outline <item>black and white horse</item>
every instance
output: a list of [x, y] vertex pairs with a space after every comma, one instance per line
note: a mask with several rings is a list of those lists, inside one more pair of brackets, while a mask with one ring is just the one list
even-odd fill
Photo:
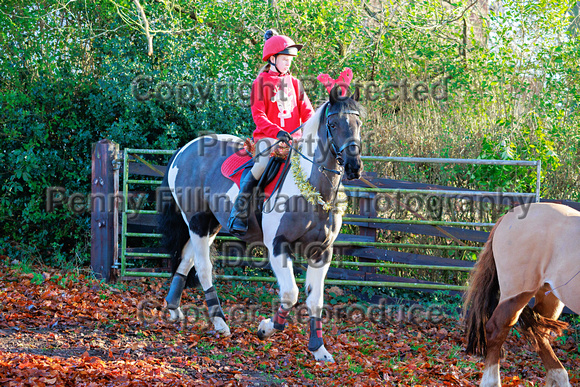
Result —
[[[348, 97], [339, 97], [339, 86], [330, 91], [330, 97], [304, 125], [300, 148], [303, 155], [298, 162], [302, 175], [319, 194], [318, 201], [328, 205], [313, 204], [307, 200], [303, 181], [294, 173], [288, 173], [280, 188], [280, 194], [271, 198], [276, 200], [273, 211], [251, 212], [248, 233], [240, 239], [248, 243], [263, 243], [269, 253], [269, 262], [278, 280], [281, 305], [277, 313], [271, 318], [260, 321], [257, 335], [263, 340], [285, 327], [286, 317], [291, 308], [297, 303], [299, 292], [295, 279], [292, 263], [292, 254], [301, 254], [308, 259], [305, 288], [307, 296], [306, 303], [310, 318], [310, 337], [308, 347], [317, 361], [334, 361], [332, 356], [323, 346], [321, 317], [323, 306], [324, 281], [332, 258], [332, 246], [341, 228], [342, 214], [331, 207], [336, 204], [338, 190], [343, 172], [349, 180], [360, 177], [362, 166], [360, 155], [361, 115], [363, 109], [358, 102], [358, 93]], [[238, 186], [219, 172], [225, 159], [241, 148], [241, 139], [224, 134], [197, 138], [178, 150], [171, 159], [157, 199], [166, 202], [160, 227], [173, 260], [174, 275], [167, 299], [167, 307], [173, 319], [184, 318], [179, 306], [182, 290], [196, 277], [205, 292], [209, 315], [217, 332], [224, 335], [230, 334], [212, 279], [213, 266], [210, 257], [210, 246], [221, 228], [227, 229], [228, 217], [239, 190]]]

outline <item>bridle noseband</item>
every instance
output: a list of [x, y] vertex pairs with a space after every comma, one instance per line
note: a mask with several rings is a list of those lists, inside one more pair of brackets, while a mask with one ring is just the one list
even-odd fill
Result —
[[353, 140], [347, 142], [338, 148], [333, 138], [328, 118], [333, 115], [341, 113], [348, 114], [352, 114], [357, 116], [361, 116], [359, 112], [355, 110], [346, 110], [338, 112], [329, 112], [329, 103], [326, 107], [326, 125], [327, 137], [330, 144], [330, 148], [331, 152], [336, 159], [339, 165], [343, 167], [344, 161], [342, 156], [342, 152], [348, 147], [353, 145], [357, 147], [360, 153], [360, 145], [357, 141]]

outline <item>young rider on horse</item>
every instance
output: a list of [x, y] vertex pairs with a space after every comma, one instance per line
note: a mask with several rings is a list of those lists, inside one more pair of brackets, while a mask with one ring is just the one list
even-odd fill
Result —
[[248, 229], [248, 220], [250, 208], [250, 199], [268, 163], [272, 149], [268, 149], [278, 140], [288, 141], [302, 137], [300, 130], [290, 136], [290, 132], [308, 120], [314, 113], [312, 106], [300, 82], [288, 73], [294, 58], [303, 45], [297, 44], [287, 36], [277, 34], [276, 30], [268, 30], [265, 34], [265, 42], [263, 50], [263, 60], [268, 63], [261, 69], [260, 73], [252, 85], [251, 102], [251, 109], [256, 128], [253, 134], [253, 138], [256, 143], [255, 152], [257, 157], [251, 170], [240, 183], [240, 191], [232, 209], [228, 223], [228, 228], [233, 235], [240, 236], [245, 235]]

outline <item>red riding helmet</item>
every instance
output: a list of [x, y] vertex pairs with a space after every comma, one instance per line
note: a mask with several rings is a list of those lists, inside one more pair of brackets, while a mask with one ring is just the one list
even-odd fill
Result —
[[296, 44], [293, 40], [286, 36], [274, 34], [273, 36], [268, 37], [269, 33], [273, 30], [268, 30], [266, 33], [266, 41], [264, 45], [263, 52], [263, 60], [267, 62], [269, 58], [274, 55], [281, 54], [296, 56], [303, 47], [304, 46], [300, 44]]

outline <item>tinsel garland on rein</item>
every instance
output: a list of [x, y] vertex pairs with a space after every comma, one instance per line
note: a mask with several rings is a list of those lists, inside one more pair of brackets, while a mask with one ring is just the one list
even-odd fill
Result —
[[[270, 153], [270, 157], [277, 157], [285, 160], [289, 154], [290, 148], [286, 143], [282, 142], [273, 147]], [[244, 144], [244, 148], [249, 155], [255, 155], [255, 143], [251, 138], [246, 138]]]
[[343, 191], [342, 185], [340, 185], [337, 195], [335, 203], [326, 202], [318, 191], [308, 182], [302, 169], [300, 163], [300, 156], [298, 153], [294, 153], [291, 158], [291, 168], [294, 180], [300, 192], [312, 206], [321, 205], [324, 211], [334, 211], [340, 214], [344, 214], [347, 206], [346, 195]]

